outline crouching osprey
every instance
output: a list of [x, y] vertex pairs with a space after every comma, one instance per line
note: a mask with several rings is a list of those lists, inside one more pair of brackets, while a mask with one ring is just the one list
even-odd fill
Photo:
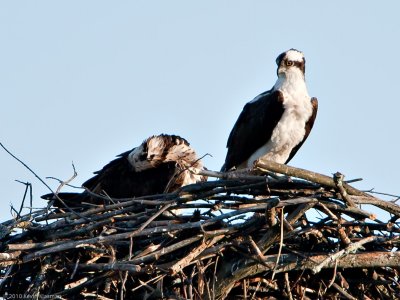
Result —
[[293, 48], [277, 56], [276, 62], [278, 67], [277, 72], [278, 79], [272, 89], [261, 94], [245, 105], [229, 136], [227, 144], [228, 151], [222, 171], [252, 167], [257, 159], [271, 160], [280, 163], [288, 163], [304, 142], [312, 129], [317, 112], [318, 103], [316, 98], [310, 98], [305, 81], [305, 59], [303, 53]]
[[[140, 146], [121, 154], [117, 158], [106, 165], [99, 171], [95, 172], [95, 176], [84, 182], [82, 186], [91, 192], [113, 198], [130, 198], [163, 193], [174, 191], [183, 186], [190, 184], [207, 180], [206, 176], [198, 175], [197, 172], [204, 169], [202, 162], [197, 156], [194, 150], [186, 140], [178, 136], [162, 134], [150, 137], [143, 142]], [[70, 206], [78, 205], [82, 202], [99, 203], [91, 194], [85, 191], [81, 193], [59, 193], [57, 196]], [[60, 206], [54, 194], [48, 194], [41, 197], [48, 200], [56, 200], [55, 206]]]

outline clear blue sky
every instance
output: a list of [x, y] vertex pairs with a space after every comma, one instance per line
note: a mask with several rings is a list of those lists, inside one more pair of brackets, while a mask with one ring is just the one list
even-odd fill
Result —
[[[0, 2], [0, 96], [1, 102], [0, 141], [44, 179], [47, 175], [66, 180], [72, 175], [72, 160], [79, 174], [73, 183], [79, 185], [118, 154], [138, 145], [148, 136], [161, 133], [179, 134], [189, 140], [200, 155], [211, 153], [204, 161], [209, 169], [219, 170], [224, 160], [226, 139], [244, 104], [273, 85], [276, 79], [275, 57], [291, 47], [304, 51], [307, 60], [306, 77], [310, 94], [319, 98], [319, 113], [311, 136], [290, 164], [325, 174], [341, 171], [348, 179], [361, 177], [365, 179], [355, 187], [400, 194], [398, 171], [400, 167], [398, 114], [400, 109], [399, 82], [400, 1], [393, 1], [191, 1], [4, 1]], [[0, 148], [0, 220], [10, 219], [9, 204], [19, 207], [25, 187], [14, 179], [33, 183], [34, 206], [41, 207], [46, 203], [39, 196], [49, 191], [31, 173]], [[47, 180], [55, 190], [58, 182]]]

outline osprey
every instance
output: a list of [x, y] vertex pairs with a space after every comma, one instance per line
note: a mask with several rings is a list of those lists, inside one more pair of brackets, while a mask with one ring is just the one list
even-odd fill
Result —
[[226, 171], [252, 167], [257, 159], [271, 160], [280, 163], [287, 163], [291, 160], [308, 136], [313, 126], [316, 117], [318, 105], [317, 99], [309, 97], [305, 81], [305, 59], [303, 53], [293, 48], [277, 56], [276, 62], [278, 67], [277, 72], [278, 79], [272, 89], [261, 94], [245, 105], [229, 136], [227, 143], [228, 150], [225, 162], [221, 170]]
[[[207, 177], [197, 174], [199, 171], [204, 169], [202, 162], [197, 156], [194, 150], [185, 139], [175, 135], [163, 135], [152, 136], [147, 139], [139, 146], [121, 154], [117, 158], [106, 165], [99, 171], [95, 172], [95, 176], [84, 182], [82, 186], [91, 192], [113, 198], [131, 198], [175, 191], [180, 187], [190, 184], [202, 181], [206, 181]], [[80, 193], [60, 193], [56, 195], [69, 205], [79, 205], [81, 202], [100, 203], [86, 191]], [[48, 200], [56, 200], [55, 206], [60, 206], [54, 194], [48, 194], [41, 197]]]

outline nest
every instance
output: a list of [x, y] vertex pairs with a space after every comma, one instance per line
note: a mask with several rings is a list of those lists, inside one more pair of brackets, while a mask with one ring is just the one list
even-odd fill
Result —
[[[110, 199], [100, 195], [96, 195], [108, 204], [70, 209], [49, 208], [33, 210], [1, 224], [0, 264], [1, 268], [0, 294], [5, 298], [27, 296], [31, 298], [90, 299], [341, 299], [400, 299], [399, 273], [400, 269], [399, 234], [400, 207], [393, 203], [384, 201], [350, 186], [339, 173], [331, 177], [270, 162], [258, 162], [258, 175], [243, 172], [223, 173], [204, 171], [206, 175], [220, 179], [183, 187], [174, 193], [149, 196], [133, 199]], [[374, 215], [379, 209], [386, 220]], [[184, 209], [184, 215], [176, 214], [177, 210]]]

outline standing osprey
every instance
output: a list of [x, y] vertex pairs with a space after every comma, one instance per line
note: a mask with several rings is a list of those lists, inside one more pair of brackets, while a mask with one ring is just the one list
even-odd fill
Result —
[[[131, 198], [175, 191], [177, 189], [182, 186], [206, 180], [206, 176], [198, 175], [197, 172], [204, 169], [202, 162], [198, 159], [194, 150], [186, 140], [178, 136], [161, 134], [161, 135], [149, 137], [140, 146], [121, 154], [117, 158], [106, 165], [99, 171], [95, 172], [95, 176], [84, 182], [82, 186], [93, 193], [104, 195], [113, 198]], [[57, 196], [70, 205], [75, 205], [82, 202], [99, 203], [87, 192], [81, 193], [59, 193]], [[57, 202], [56, 197], [52, 194], [48, 194], [41, 197], [48, 200], [56, 199], [56, 206], [61, 206]]]
[[305, 84], [305, 59], [303, 53], [293, 48], [277, 56], [276, 62], [278, 67], [277, 72], [278, 79], [272, 89], [261, 94], [245, 105], [229, 136], [227, 144], [228, 151], [222, 171], [252, 167], [255, 161], [260, 158], [281, 163], [289, 162], [307, 138], [313, 126], [317, 111], [318, 103], [316, 98], [310, 98]]

